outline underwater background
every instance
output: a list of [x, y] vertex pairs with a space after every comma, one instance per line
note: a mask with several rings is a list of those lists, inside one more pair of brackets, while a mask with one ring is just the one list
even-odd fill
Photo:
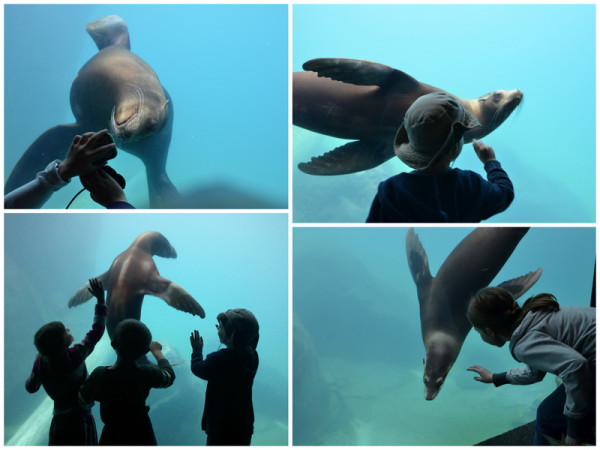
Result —
[[[167, 174], [182, 194], [196, 199], [221, 208], [288, 208], [288, 9], [286, 5], [4, 5], [5, 112], [5, 165], [5, 180], [21, 155], [40, 134], [52, 126], [74, 122], [69, 102], [70, 86], [78, 71], [99, 50], [84, 28], [90, 21], [109, 15], [118, 14], [128, 25], [132, 50], [152, 67], [171, 96], [175, 113], [172, 137], [167, 163]], [[108, 163], [127, 180], [126, 195], [135, 207], [148, 207], [146, 171], [141, 160], [121, 150], [117, 157]], [[44, 207], [63, 209], [82, 186], [77, 179], [54, 195]], [[86, 192], [75, 201], [70, 208], [100, 208]]]
[[[496, 223], [582, 223], [595, 221], [596, 139], [596, 5], [293, 5], [293, 71], [302, 71], [302, 64], [310, 59], [324, 57], [361, 59], [381, 63], [403, 71], [420, 81], [464, 98], [476, 98], [498, 89], [521, 89], [525, 98], [508, 119], [482, 141], [494, 148], [497, 157], [513, 182], [516, 198], [506, 211], [487, 220]], [[374, 169], [353, 174], [337, 176], [316, 176], [303, 173], [297, 167], [298, 163], [309, 161], [349, 141], [322, 135], [293, 126], [293, 222], [364, 222], [380, 182], [400, 172], [412, 170], [395, 157]], [[453, 167], [475, 171], [485, 177], [485, 172], [470, 143], [465, 144]]]
[[[534, 420], [538, 404], [556, 388], [556, 378], [549, 373], [541, 383], [525, 386], [507, 385], [500, 387], [473, 381], [474, 373], [465, 370], [472, 365], [480, 365], [494, 372], [505, 371], [520, 364], [511, 357], [508, 346], [497, 348], [483, 342], [478, 334], [470, 331], [457, 359], [438, 395], [433, 401], [425, 401], [423, 378], [424, 345], [422, 341], [416, 288], [408, 268], [405, 245], [407, 228], [297, 227], [293, 237], [293, 315], [293, 445], [473, 445]], [[536, 284], [518, 300], [520, 305], [531, 296], [545, 291], [554, 294], [561, 305], [590, 305], [595, 258], [595, 228], [555, 228], [539, 227], [530, 229], [491, 284], [495, 285], [542, 267], [543, 272]], [[419, 228], [415, 230], [426, 251], [433, 277], [453, 249], [473, 228]]]
[[[203, 337], [205, 354], [216, 351], [220, 345], [215, 327], [217, 314], [231, 308], [246, 308], [254, 313], [260, 325], [260, 339], [257, 350], [260, 362], [253, 389], [255, 419], [253, 445], [288, 445], [288, 214], [122, 214], [98, 213], [76, 214], [5, 214], [4, 293], [4, 402], [4, 444], [9, 445], [47, 445], [53, 403], [41, 388], [35, 395], [27, 393], [24, 383], [30, 373], [36, 353], [32, 338], [41, 325], [59, 319], [71, 330], [76, 342], [80, 342], [91, 327], [95, 299], [70, 309], [67, 305], [69, 298], [84, 282], [105, 272], [116, 256], [127, 248], [140, 233], [158, 230], [168, 239], [179, 255], [176, 259], [154, 258], [160, 275], [179, 284], [205, 308], [207, 318], [203, 319], [172, 308], [159, 298], [146, 295], [142, 308], [141, 320], [150, 328], [154, 339], [163, 344], [163, 352], [171, 363], [184, 360], [183, 364], [174, 367], [176, 378], [174, 385], [166, 389], [152, 389], [147, 402], [159, 445], [205, 445], [206, 435], [200, 425], [203, 410], [206, 382], [194, 376], [190, 370], [191, 347], [188, 336], [196, 328]], [[106, 332], [86, 362], [89, 373], [99, 365], [111, 365], [116, 358]], [[93, 409], [99, 436], [102, 426], [97, 403]]]

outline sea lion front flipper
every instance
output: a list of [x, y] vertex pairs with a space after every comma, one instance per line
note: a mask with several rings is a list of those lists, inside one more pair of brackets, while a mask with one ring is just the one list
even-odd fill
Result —
[[298, 164], [298, 168], [305, 173], [313, 175], [340, 175], [358, 172], [374, 168], [393, 157], [394, 154], [392, 146], [388, 143], [381, 141], [377, 142], [369, 141], [354, 141], [343, 145], [321, 156], [311, 158], [310, 162], [302, 163]]
[[99, 50], [112, 45], [121, 46], [130, 49], [130, 40], [127, 26], [124, 20], [118, 16], [114, 15], [111, 15], [95, 20], [86, 25], [86, 30], [96, 44]]
[[498, 287], [502, 288], [510, 292], [516, 300], [534, 285], [540, 277], [542, 273], [542, 268], [538, 268], [535, 272], [530, 272], [527, 274], [501, 283]]
[[418, 299], [421, 304], [422, 299], [427, 298], [426, 293], [430, 288], [433, 278], [430, 271], [427, 254], [423, 246], [413, 228], [409, 228], [406, 237], [406, 248], [408, 265], [413, 279], [417, 287]]
[[[90, 288], [89, 279], [76, 291], [71, 298], [68, 303], [69, 308], [80, 305], [80, 304], [84, 303], [93, 297], [93, 296], [89, 289]], [[109, 272], [106, 272], [99, 276], [95, 277], [100, 281], [105, 291], [107, 288], [107, 283]]]
[[401, 82], [402, 90], [413, 90], [421, 84], [408, 74], [383, 64], [361, 60], [340, 58], [317, 58], [308, 61], [303, 64], [303, 69], [309, 71], [313, 71], [317, 73], [319, 77], [325, 77], [351, 84], [369, 86], [377, 86], [384, 87], [392, 82], [395, 86]]
[[200, 316], [201, 318], [205, 318], [205, 312], [201, 305], [184, 289], [174, 282], [171, 282], [166, 289], [159, 292], [149, 292], [149, 293], [166, 301], [171, 307], [191, 314]]
[[29, 147], [20, 158], [12, 170], [5, 184], [5, 193], [8, 193], [35, 179], [38, 172], [43, 171], [50, 162], [57, 159], [62, 160], [67, 153], [75, 136], [84, 132], [82, 127], [77, 123], [54, 126], [43, 132]]

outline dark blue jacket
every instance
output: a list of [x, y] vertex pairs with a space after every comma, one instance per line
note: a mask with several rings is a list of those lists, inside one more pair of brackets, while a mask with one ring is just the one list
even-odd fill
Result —
[[475, 172], [453, 168], [434, 174], [428, 174], [417, 171], [398, 174], [379, 184], [377, 195], [374, 199], [366, 222], [380, 223], [431, 222], [479, 222], [505, 210], [514, 198], [513, 185], [498, 161], [492, 160], [483, 165], [487, 174], [488, 182]]

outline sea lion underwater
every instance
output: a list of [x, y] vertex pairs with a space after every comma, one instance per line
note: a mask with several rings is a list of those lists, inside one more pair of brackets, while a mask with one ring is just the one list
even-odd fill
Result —
[[[407, 110], [418, 97], [434, 92], [447, 92], [418, 81], [406, 73], [382, 64], [360, 60], [336, 58], [320, 58], [310, 60], [303, 64], [303, 69], [310, 72], [293, 72], [293, 124], [318, 133], [352, 141], [298, 166], [305, 173], [315, 175], [333, 175], [348, 174], [374, 168], [395, 156], [393, 148], [394, 138]], [[484, 137], [501, 125], [520, 103], [523, 97], [521, 90], [498, 90], [474, 99], [465, 99], [453, 95], [464, 107], [475, 115], [482, 126], [467, 131], [464, 136], [465, 143]]]
[[[174, 308], [204, 318], [204, 309], [190, 294], [177, 284], [160, 276], [157, 268], [152, 257], [155, 255], [167, 258], [176, 258], [178, 254], [166, 238], [160, 232], [145, 232], [137, 237], [127, 250], [117, 256], [108, 270], [97, 278], [107, 292], [106, 304], [108, 309], [106, 330], [111, 340], [115, 328], [120, 321], [131, 318], [140, 320], [142, 303], [145, 295], [151, 295], [161, 298]], [[88, 289], [89, 285], [89, 280], [72, 296], [68, 303], [69, 308], [84, 303], [93, 296]]]
[[[467, 309], [470, 301], [474, 294], [491, 283], [511, 255], [518, 244], [530, 228], [480, 227], [468, 234], [454, 249], [443, 263], [435, 277], [431, 276], [427, 255], [413, 227], [409, 229], [406, 236], [406, 249], [410, 271], [417, 288], [420, 311], [422, 337], [426, 350], [424, 365], [425, 400], [432, 400], [436, 397], [449, 372], [458, 356], [463, 343], [472, 326], [467, 317]], [[541, 275], [543, 269], [539, 268], [534, 272], [502, 283], [498, 286], [510, 291], [516, 300], [534, 285]]]
[[167, 207], [180, 197], [166, 172], [166, 161], [171, 138], [174, 111], [172, 101], [153, 70], [147, 63], [130, 51], [130, 41], [126, 23], [120, 17], [112, 15], [98, 19], [87, 24], [86, 29], [96, 44], [99, 50], [79, 71], [72, 84], [70, 92], [70, 104], [76, 123], [54, 126], [40, 135], [23, 154], [13, 169], [5, 184], [5, 192], [9, 192], [30, 181], [51, 161], [64, 158], [75, 136], [90, 131], [108, 130], [119, 148], [141, 159], [146, 168], [150, 207]]

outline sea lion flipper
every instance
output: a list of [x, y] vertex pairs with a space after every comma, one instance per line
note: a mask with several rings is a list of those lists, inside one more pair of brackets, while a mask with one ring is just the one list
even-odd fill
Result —
[[319, 77], [325, 77], [351, 84], [369, 86], [377, 86], [384, 87], [392, 82], [395, 84], [402, 80], [402, 85], [407, 84], [404, 89], [411, 90], [416, 86], [420, 84], [417, 80], [403, 72], [383, 64], [363, 60], [339, 58], [318, 58], [307, 61], [303, 65], [303, 69], [309, 71], [313, 71], [317, 73]]
[[56, 159], [63, 160], [75, 136], [84, 132], [80, 124], [69, 124], [57, 125], [45, 131], [34, 141], [20, 158], [12, 170], [5, 184], [5, 193], [10, 192], [27, 183], [35, 178], [37, 173], [44, 169], [49, 163]]
[[94, 20], [86, 25], [86, 30], [90, 35], [96, 44], [99, 50], [101, 50], [106, 47], [114, 45], [121, 46], [130, 49], [130, 41], [127, 26], [124, 20], [118, 16], [114, 15], [110, 15], [108, 16]]
[[542, 268], [538, 268], [535, 272], [529, 272], [528, 274], [503, 282], [497, 286], [508, 291], [512, 294], [515, 299], [517, 299], [533, 286], [537, 281], [540, 277], [542, 273]]
[[[76, 291], [71, 298], [68, 303], [69, 308], [80, 305], [80, 304], [84, 303], [94, 296], [91, 294], [90, 289], [89, 279]], [[109, 274], [110, 273], [106, 272], [96, 278], [100, 281], [105, 291], [107, 288], [107, 283]]]
[[423, 246], [413, 228], [411, 227], [408, 231], [406, 237], [406, 248], [408, 265], [413, 279], [417, 287], [418, 297], [420, 303], [425, 297], [424, 292], [429, 289], [433, 279], [430, 271], [427, 254]]
[[312, 158], [310, 162], [301, 163], [297, 166], [303, 172], [313, 175], [337, 175], [348, 174], [366, 170], [376, 167], [394, 156], [393, 149], [390, 144], [382, 141], [378, 142], [368, 141], [354, 141], [343, 145], [321, 156]]
[[151, 294], [163, 299], [173, 308], [189, 313], [193, 315], [197, 315], [204, 319], [205, 316], [205, 312], [201, 305], [184, 289], [179, 285], [173, 282], [168, 285], [167, 289], [160, 292], [152, 292]]

